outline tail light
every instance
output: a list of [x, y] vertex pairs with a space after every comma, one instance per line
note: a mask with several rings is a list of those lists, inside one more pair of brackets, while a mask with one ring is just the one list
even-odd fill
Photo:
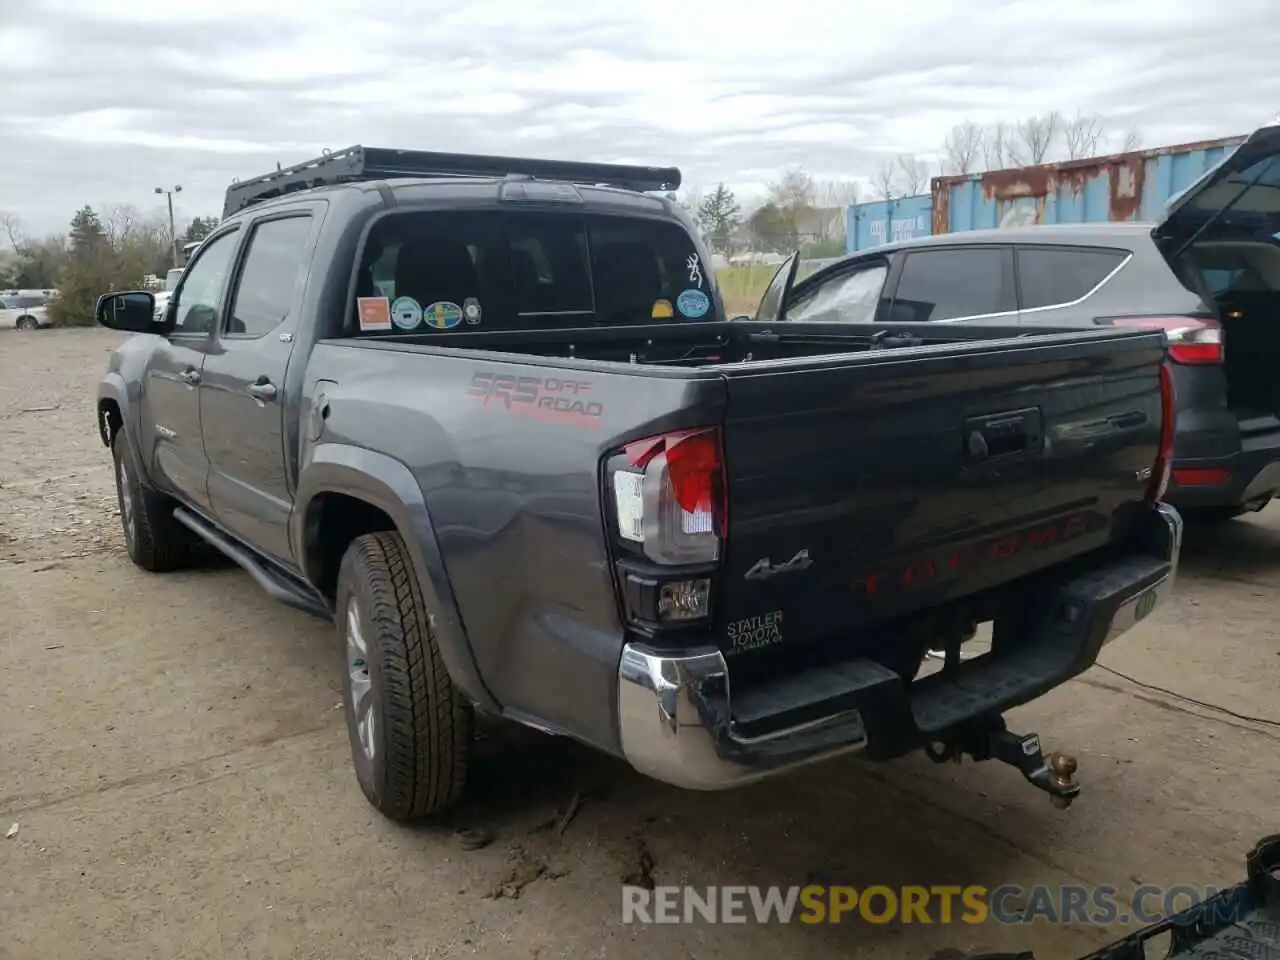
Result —
[[1153, 469], [1152, 479], [1146, 498], [1148, 502], [1155, 503], [1163, 499], [1168, 487], [1172, 466], [1176, 420], [1175, 397], [1171, 371], [1167, 363], [1161, 363], [1160, 371], [1161, 412], [1162, 416], [1158, 450]]
[[1167, 335], [1169, 359], [1183, 365], [1207, 365], [1222, 364], [1224, 357], [1223, 334], [1221, 325], [1214, 319], [1181, 316], [1165, 317], [1118, 317], [1099, 320], [1101, 324], [1162, 331]]
[[1181, 487], [1194, 486], [1218, 486], [1227, 484], [1231, 480], [1232, 472], [1226, 468], [1180, 468], [1172, 471], [1172, 481], [1176, 483]]
[[630, 619], [652, 624], [686, 624], [707, 619], [711, 613], [713, 574], [722, 557], [727, 521], [727, 503], [720, 429], [706, 428], [664, 434], [630, 443], [608, 461], [607, 465], [621, 592]]

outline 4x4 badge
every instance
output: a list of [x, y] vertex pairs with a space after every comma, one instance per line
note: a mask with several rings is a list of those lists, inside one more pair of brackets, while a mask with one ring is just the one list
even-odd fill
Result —
[[783, 573], [808, 569], [812, 564], [808, 549], [804, 548], [797, 552], [790, 560], [774, 566], [769, 558], [763, 558], [756, 562], [745, 574], [745, 580], [759, 580], [768, 579]]

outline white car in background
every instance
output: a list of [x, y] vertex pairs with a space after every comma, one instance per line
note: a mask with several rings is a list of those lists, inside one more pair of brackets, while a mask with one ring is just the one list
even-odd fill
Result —
[[155, 293], [155, 305], [154, 316], [157, 321], [163, 317], [167, 304], [183, 273], [183, 268], [172, 268], [167, 272], [164, 282], [163, 289]]
[[24, 290], [0, 292], [0, 329], [34, 330], [49, 327], [53, 325], [46, 308], [47, 303], [51, 300], [53, 291], [31, 291]]

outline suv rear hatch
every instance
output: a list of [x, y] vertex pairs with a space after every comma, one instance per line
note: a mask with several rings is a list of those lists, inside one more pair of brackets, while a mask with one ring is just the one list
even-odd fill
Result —
[[1174, 360], [1181, 351], [1192, 365], [1221, 364], [1226, 380], [1226, 403], [1243, 421], [1280, 414], [1280, 316], [1280, 124], [1261, 127], [1220, 164], [1170, 201], [1164, 218], [1153, 230], [1153, 238], [1180, 281], [1210, 307], [1204, 316], [1170, 328]]

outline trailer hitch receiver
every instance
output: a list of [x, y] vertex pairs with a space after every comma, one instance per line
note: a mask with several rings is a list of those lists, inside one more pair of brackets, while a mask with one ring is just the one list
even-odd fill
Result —
[[1009, 732], [1002, 720], [962, 733], [940, 749], [927, 748], [926, 752], [935, 762], [958, 761], [966, 753], [977, 762], [994, 759], [1017, 768], [1028, 782], [1049, 794], [1052, 804], [1059, 809], [1066, 809], [1079, 794], [1081, 786], [1073, 780], [1079, 764], [1073, 756], [1055, 750], [1047, 757], [1043, 754], [1039, 734], [1020, 735]]

